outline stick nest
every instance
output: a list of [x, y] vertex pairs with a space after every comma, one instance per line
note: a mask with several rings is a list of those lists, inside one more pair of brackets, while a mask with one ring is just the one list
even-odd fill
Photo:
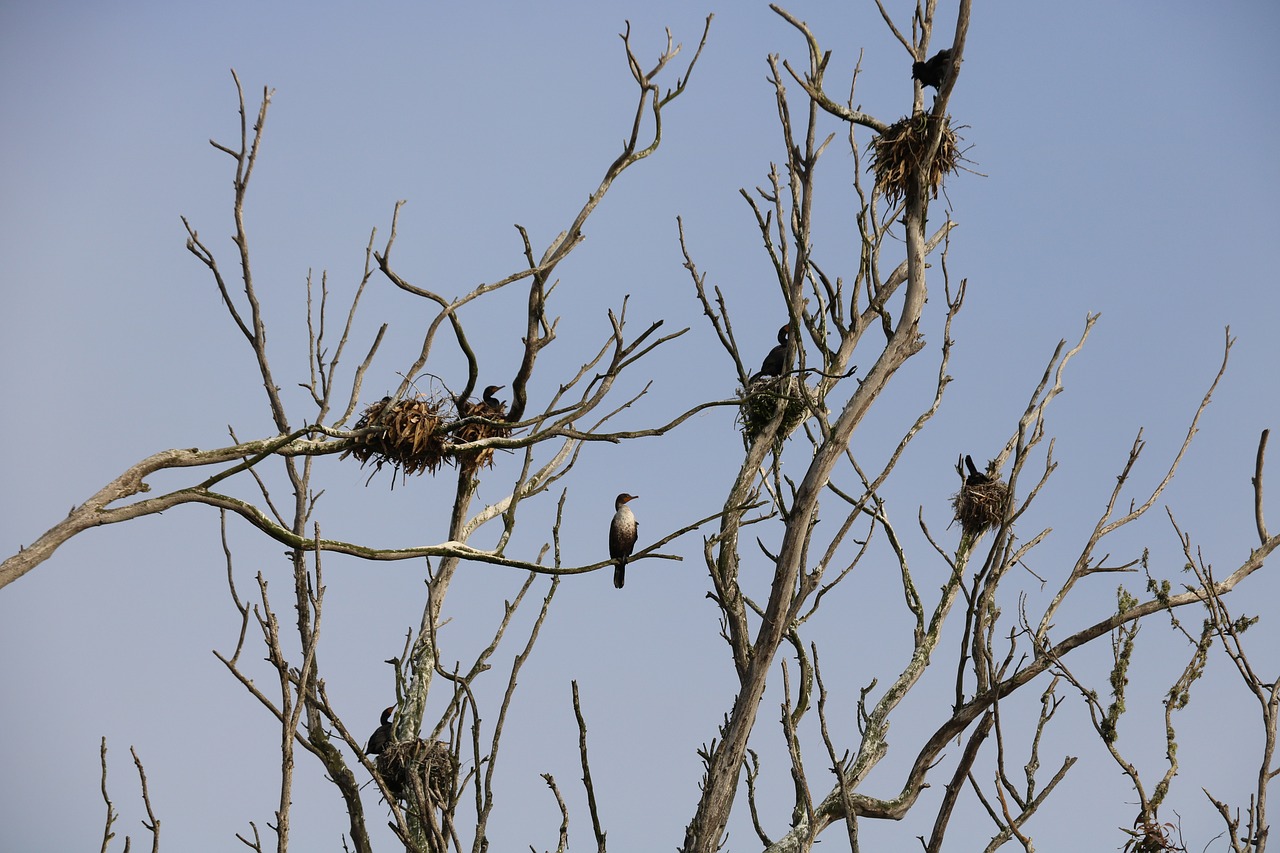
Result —
[[799, 391], [797, 378], [793, 376], [781, 377], [761, 377], [749, 382], [739, 393], [743, 400], [740, 406], [738, 423], [747, 441], [753, 441], [765, 429], [774, 416], [779, 399], [786, 399], [782, 421], [777, 432], [778, 444], [806, 418], [808, 411], [804, 398]]
[[[362, 466], [372, 461], [378, 471], [386, 464], [405, 476], [436, 472], [443, 463], [455, 464], [465, 471], [473, 473], [481, 467], [492, 467], [493, 448], [459, 449], [455, 446], [491, 437], [508, 437], [512, 430], [505, 423], [505, 407], [495, 409], [484, 403], [457, 402], [441, 397], [420, 397], [392, 402], [388, 396], [366, 407], [355, 425], [355, 431], [370, 430], [352, 437], [352, 446], [343, 456], [351, 455], [360, 460]], [[484, 418], [487, 423], [471, 418]]]
[[447, 402], [439, 399], [424, 398], [404, 399], [393, 402], [385, 397], [366, 408], [355, 425], [356, 430], [374, 429], [364, 434], [355, 436], [349, 454], [360, 460], [362, 466], [371, 461], [380, 469], [387, 463], [406, 476], [436, 471], [445, 460], [448, 435], [444, 430]]
[[[505, 405], [500, 405], [496, 408], [482, 401], [478, 402], [460, 401], [458, 405], [460, 418], [479, 418], [490, 422], [486, 423], [476, 419], [458, 426], [452, 431], [453, 443], [458, 444], [469, 443], [492, 437], [509, 437], [512, 429], [505, 424], [506, 414]], [[477, 449], [453, 451], [453, 457], [464, 471], [473, 473], [481, 467], [491, 467], [494, 454], [493, 448], [481, 448]]]
[[985, 482], [967, 482], [953, 498], [953, 506], [956, 520], [960, 522], [964, 532], [976, 536], [997, 525], [1003, 520], [1005, 510], [1009, 497], [1009, 489], [1007, 484], [997, 479], [992, 479]]
[[[906, 197], [911, 177], [917, 171], [924, 156], [926, 144], [931, 126], [940, 119], [929, 113], [922, 112], [901, 119], [873, 140], [873, 155], [872, 166], [876, 179], [876, 185], [891, 203]], [[960, 155], [958, 145], [959, 139], [948, 119], [942, 130], [941, 140], [925, 182], [935, 200], [947, 174], [957, 172]]]
[[458, 762], [448, 744], [438, 741], [419, 740], [390, 743], [377, 757], [376, 768], [391, 794], [398, 800], [414, 799], [438, 808], [449, 808], [453, 803], [454, 791], [458, 770]]

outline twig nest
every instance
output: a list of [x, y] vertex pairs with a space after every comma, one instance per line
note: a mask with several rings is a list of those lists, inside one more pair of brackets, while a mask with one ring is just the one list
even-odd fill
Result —
[[506, 414], [505, 405], [440, 398], [418, 397], [391, 402], [389, 396], [366, 407], [355, 425], [355, 431], [368, 430], [352, 437], [352, 447], [341, 456], [352, 455], [363, 465], [372, 461], [378, 471], [386, 464], [406, 476], [428, 472], [433, 474], [446, 462], [460, 466], [463, 471], [473, 473], [481, 467], [492, 466], [493, 448], [468, 449], [458, 450], [457, 446], [492, 437], [508, 437], [512, 430], [505, 422]]
[[[452, 430], [453, 444], [465, 444], [492, 437], [509, 437], [512, 429], [506, 423], [506, 407], [502, 404], [494, 405], [484, 402], [458, 401], [459, 419], [477, 418], [467, 423], [463, 423]], [[478, 449], [453, 451], [454, 457], [463, 470], [472, 473], [482, 467], [491, 467], [494, 454], [492, 447]]]
[[779, 399], [785, 399], [785, 411], [777, 433], [779, 442], [793, 431], [807, 417], [807, 409], [804, 398], [800, 391], [798, 378], [794, 376], [773, 377], [765, 376], [749, 381], [740, 394], [743, 398], [740, 408], [738, 422], [745, 437], [751, 442], [765, 429], [774, 416]]
[[[873, 155], [872, 166], [876, 179], [876, 185], [891, 203], [906, 196], [911, 175], [917, 171], [922, 160], [931, 125], [941, 120], [926, 111], [900, 119], [872, 141]], [[948, 119], [943, 127], [938, 151], [925, 178], [925, 183], [935, 199], [946, 174], [958, 171], [959, 152], [957, 136]]]
[[1185, 853], [1186, 847], [1175, 841], [1168, 830], [1175, 828], [1174, 823], [1166, 822], [1160, 825], [1154, 815], [1143, 815], [1136, 819], [1133, 830], [1120, 828], [1131, 837], [1123, 849], [1123, 853], [1163, 853], [1168, 850], [1172, 853]]
[[979, 482], [970, 477], [953, 498], [953, 506], [956, 520], [960, 522], [964, 532], [973, 535], [978, 535], [1002, 522], [1009, 495], [1008, 484], [994, 478]]
[[388, 396], [366, 408], [356, 423], [356, 430], [374, 428], [365, 434], [355, 436], [349, 453], [363, 464], [373, 461], [378, 470], [387, 463], [405, 475], [422, 474], [425, 470], [434, 473], [445, 459], [447, 435], [444, 430], [447, 402], [439, 399], [422, 398], [404, 399], [392, 402]]
[[396, 799], [403, 800], [422, 798], [427, 805], [437, 808], [449, 808], [452, 804], [458, 768], [457, 761], [449, 745], [443, 742], [418, 739], [391, 743], [377, 757], [376, 768], [390, 792]]

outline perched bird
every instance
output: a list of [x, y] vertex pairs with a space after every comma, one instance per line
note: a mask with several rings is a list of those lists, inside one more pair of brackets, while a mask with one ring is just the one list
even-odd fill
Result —
[[784, 364], [786, 353], [786, 347], [790, 332], [790, 325], [785, 325], [780, 328], [777, 336], [778, 344], [766, 356], [759, 371], [751, 377], [751, 381], [767, 376], [780, 376], [784, 371]]
[[366, 754], [373, 755], [381, 753], [391, 742], [392, 729], [391, 718], [395, 710], [395, 705], [385, 709], [381, 715], [380, 724], [370, 738], [365, 750]]
[[919, 81], [923, 87], [931, 87], [939, 89], [951, 64], [952, 52], [949, 48], [940, 51], [925, 62], [917, 61], [913, 63], [912, 72], [912, 78]]
[[627, 504], [639, 496], [623, 493], [618, 495], [615, 501], [615, 512], [609, 529], [609, 547], [610, 557], [617, 562], [614, 574], [614, 584], [616, 588], [624, 587], [626, 561], [631, 554], [637, 538], [638, 525], [633, 513]]
[[991, 477], [984, 473], [979, 472], [971, 456], [966, 454], [965, 459], [965, 464], [968, 470], [968, 475], [965, 480], [965, 485], [970, 486], [983, 485], [991, 482]]

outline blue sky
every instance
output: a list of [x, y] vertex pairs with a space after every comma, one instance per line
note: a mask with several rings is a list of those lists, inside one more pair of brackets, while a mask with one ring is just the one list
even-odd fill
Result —
[[[620, 179], [587, 227], [587, 240], [559, 270], [561, 337], [546, 356], [542, 392], [602, 339], [605, 312], [629, 293], [633, 330], [659, 319], [690, 332], [652, 357], [623, 387], [654, 379], [652, 394], [619, 425], [648, 426], [700, 401], [732, 395], [736, 377], [696, 306], [675, 234], [680, 215], [697, 265], [726, 293], [746, 358], [762, 358], [785, 311], [739, 188], [757, 186], [782, 154], [766, 54], [804, 62], [803, 40], [762, 2], [703, 8], [689, 3], [55, 4], [0, 5], [0, 200], [0, 384], [6, 403], [0, 550], [8, 556], [137, 459], [166, 447], [211, 447], [271, 430], [252, 362], [204, 270], [185, 250], [184, 214], [231, 270], [230, 161], [206, 141], [235, 142], [234, 67], [252, 104], [266, 85], [276, 90], [247, 215], [277, 375], [296, 406], [305, 369], [304, 282], [309, 269], [341, 297], [356, 284], [372, 228], [384, 241], [395, 201], [405, 199], [395, 265], [413, 280], [453, 295], [521, 268], [517, 222], [543, 247], [577, 211], [628, 133], [633, 91], [617, 35], [629, 18], [639, 55], [655, 57], [667, 26], [691, 55], [707, 11], [717, 15], [690, 89], [666, 111], [663, 148]], [[947, 267], [969, 281], [943, 410], [915, 443], [885, 495], [898, 526], [910, 529], [919, 510], [936, 534], [946, 527], [956, 454], [994, 455], [1010, 433], [1057, 340], [1077, 338], [1089, 311], [1103, 314], [1050, 416], [1061, 468], [1028, 527], [1054, 528], [1031, 568], [1052, 579], [1069, 568], [1140, 427], [1148, 443], [1137, 477], [1156, 483], [1217, 367], [1227, 324], [1238, 343], [1181, 475], [1117, 558], [1150, 549], [1163, 574], [1176, 578], [1180, 560], [1164, 505], [1222, 572], [1236, 566], [1254, 542], [1249, 483], [1259, 431], [1279, 425], [1280, 299], [1270, 271], [1280, 173], [1275, 62], [1280, 12], [1266, 2], [1129, 4], [996, 2], [977, 7], [952, 108], [975, 172], [955, 176], [933, 209], [959, 220]], [[0, 817], [10, 850], [83, 849], [102, 837], [96, 744], [108, 736], [119, 833], [141, 833], [128, 745], [144, 759], [167, 843], [184, 850], [227, 849], [252, 820], [266, 827], [277, 788], [273, 725], [209, 652], [232, 645], [237, 631], [213, 511], [190, 507], [85, 534], [0, 595]], [[694, 750], [712, 737], [734, 689], [694, 533], [669, 548], [685, 560], [638, 562], [618, 595], [604, 572], [566, 580], [516, 698], [501, 764], [493, 849], [552, 848], [559, 815], [538, 774], [553, 772], [569, 799], [575, 845], [589, 843], [568, 682], [581, 682], [604, 818], [615, 851], [671, 848], [691, 816], [700, 769]], [[614, 493], [635, 492], [642, 539], [717, 510], [741, 445], [728, 410], [719, 409], [663, 439], [589, 450], [571, 480], [565, 561], [600, 560]], [[393, 693], [388, 666], [421, 609], [422, 566], [330, 559], [325, 676], [351, 727], [370, 730]], [[1251, 773], [1257, 725], [1220, 656], [1186, 715], [1177, 803], [1195, 850], [1219, 832], [1199, 790]], [[813, 628], [848, 732], [858, 686], [893, 669], [891, 650], [907, 638], [887, 562], [847, 586]], [[439, 541], [450, 486], [426, 477], [396, 487], [333, 459], [322, 467], [325, 534], [397, 546]], [[1079, 701], [1069, 698], [1046, 753], [1082, 755], [1055, 807], [1030, 826], [1044, 849], [1114, 849], [1134, 798], [1088, 734]], [[910, 110], [909, 59], [868, 3], [789, 3], [832, 53], [828, 88], [839, 97], [862, 50], [857, 104], [888, 121]], [[353, 346], [362, 352], [381, 321], [392, 325], [363, 397], [377, 400], [412, 358], [431, 312], [375, 278]], [[1135, 754], [1160, 773], [1159, 697], [1186, 653], [1155, 621], [1140, 637], [1144, 698], [1121, 726]], [[465, 662], [522, 578], [479, 565], [463, 572], [449, 598], [451, 650]], [[936, 278], [926, 353], [858, 434], [854, 450], [875, 460], [927, 402], [941, 329]], [[839, 138], [820, 163], [818, 257], [851, 275], [852, 158]], [[313, 761], [300, 760], [295, 849], [337, 849], [342, 808]], [[506, 382], [517, 366], [519, 298], [464, 315], [482, 347], [482, 381]], [[890, 757], [870, 780], [875, 792], [891, 791], [916, 731], [931, 729], [947, 703], [943, 672], [900, 710]], [[260, 569], [283, 600], [289, 577], [279, 547], [231, 523], [241, 592]], [[767, 821], [781, 835], [791, 807], [774, 718], [775, 685], [755, 737], [773, 775]], [[1063, 631], [1112, 607], [1116, 577], [1103, 577], [1062, 617]], [[933, 821], [925, 807], [901, 824], [863, 828], [884, 849], [903, 849]], [[1270, 613], [1280, 587], [1269, 570], [1248, 580], [1235, 606]], [[1274, 673], [1276, 628], [1268, 617], [1251, 635], [1262, 671]], [[991, 834], [972, 801], [956, 834], [965, 850]], [[1069, 844], [1052, 833], [1085, 804], [1099, 815]], [[514, 471], [499, 464], [479, 498], [493, 501]], [[730, 828], [733, 849], [751, 846], [744, 806]], [[1079, 663], [1104, 688], [1105, 648]], [[948, 38], [954, 10], [945, 3], [934, 46]], [[530, 526], [521, 544], [534, 554], [546, 529]], [[917, 542], [917, 572], [942, 572]]]

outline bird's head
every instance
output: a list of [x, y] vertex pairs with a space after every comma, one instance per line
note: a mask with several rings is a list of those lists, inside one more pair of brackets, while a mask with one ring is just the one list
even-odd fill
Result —
[[621, 508], [631, 501], [636, 499], [639, 497], [625, 493], [620, 493], [615, 500], [615, 508], [619, 509]]
[[395, 710], [395, 706], [390, 706], [383, 711], [381, 715], [380, 722], [381, 725], [388, 725]]
[[487, 402], [492, 402], [495, 394], [507, 386], [501, 385], [490, 385], [485, 388], [483, 392], [483, 399]]
[[780, 328], [778, 332], [777, 339], [780, 344], [786, 344], [790, 333], [790, 324], [788, 323]]

